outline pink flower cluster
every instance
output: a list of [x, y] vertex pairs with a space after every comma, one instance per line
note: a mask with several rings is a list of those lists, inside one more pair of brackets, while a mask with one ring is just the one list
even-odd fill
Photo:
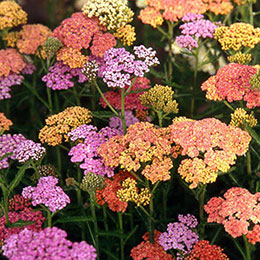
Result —
[[48, 207], [51, 212], [55, 212], [64, 208], [69, 202], [70, 204], [70, 198], [64, 192], [61, 187], [57, 186], [56, 186], [58, 182], [58, 179], [52, 176], [48, 176], [46, 177], [41, 177], [38, 182], [37, 186], [35, 187], [30, 186], [23, 188], [22, 194], [24, 198], [32, 199], [32, 205], [35, 206], [39, 204], [43, 204], [47, 207]]
[[71, 159], [72, 162], [80, 162], [80, 168], [84, 169], [84, 174], [87, 174], [89, 172], [96, 173], [94, 174], [105, 176], [106, 174], [109, 178], [114, 175], [114, 168], [112, 167], [106, 166], [103, 164], [101, 156], [98, 153], [98, 149], [100, 145], [106, 143], [107, 140], [114, 136], [120, 135], [120, 131], [116, 129], [108, 127], [103, 128], [98, 132], [97, 128], [91, 125], [82, 125], [68, 133], [68, 135], [72, 141], [76, 142], [79, 138], [84, 142], [82, 143], [80, 142], [69, 151], [69, 155], [72, 156]]
[[206, 81], [202, 84], [201, 89], [206, 91], [206, 98], [210, 100], [220, 101], [226, 99], [230, 102], [239, 100], [243, 100], [247, 102], [246, 105], [249, 109], [260, 105], [260, 92], [252, 88], [250, 84], [250, 79], [253, 75], [257, 73], [257, 68], [248, 65], [244, 65], [236, 63], [231, 63], [218, 70], [216, 76], [212, 76]]
[[27, 229], [25, 229], [18, 234], [11, 235], [9, 239], [5, 240], [5, 243], [2, 248], [3, 250], [3, 254], [11, 260], [15, 260], [28, 259], [33, 260], [40, 259], [57, 260], [61, 259], [80, 260], [82, 259], [95, 260], [97, 256], [95, 248], [84, 241], [80, 242], [81, 243], [76, 242], [72, 243], [71, 241], [67, 240], [67, 233], [64, 231], [56, 227], [47, 228], [39, 232], [35, 232]]
[[[216, 222], [224, 225], [225, 231], [235, 238], [244, 235], [248, 236], [250, 243], [260, 242], [260, 238], [255, 231], [259, 230], [260, 218], [260, 193], [252, 194], [245, 188], [236, 187], [232, 187], [224, 193], [224, 198], [218, 197], [212, 197], [204, 207], [205, 211], [209, 214], [207, 221], [210, 222]], [[249, 229], [252, 225], [254, 227], [252, 231], [249, 231]]]

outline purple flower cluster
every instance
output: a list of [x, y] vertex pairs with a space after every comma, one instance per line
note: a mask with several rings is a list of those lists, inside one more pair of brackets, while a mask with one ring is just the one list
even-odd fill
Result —
[[48, 176], [46, 177], [41, 177], [38, 182], [37, 186], [35, 187], [30, 186], [23, 188], [22, 195], [25, 198], [32, 199], [32, 205], [35, 206], [39, 204], [43, 204], [47, 207], [48, 207], [51, 212], [55, 212], [64, 208], [69, 202], [70, 204], [70, 198], [64, 192], [61, 187], [55, 185], [58, 183], [58, 179], [52, 176]]
[[149, 67], [159, 64], [159, 60], [156, 56], [155, 58], [156, 52], [151, 49], [153, 48], [147, 48], [142, 45], [140, 46], [134, 46], [134, 55], [129, 52], [124, 48], [112, 48], [105, 52], [102, 63], [101, 63], [98, 74], [99, 77], [103, 78], [104, 82], [107, 83], [108, 87], [118, 87], [123, 88], [130, 85], [133, 77], [143, 77], [145, 72], [149, 72]]
[[31, 63], [27, 63], [27, 65], [25, 66], [21, 72], [22, 74], [27, 75], [25, 74], [29, 75], [33, 74], [34, 70], [36, 69], [34, 65]]
[[11, 260], [15, 260], [28, 259], [32, 260], [37, 259], [60, 260], [60, 259], [75, 260], [86, 259], [91, 260], [95, 260], [97, 256], [96, 250], [93, 246], [88, 244], [84, 241], [80, 242], [72, 242], [66, 239], [68, 233], [56, 227], [51, 228], [47, 228], [39, 232], [35, 232], [27, 229], [25, 229], [18, 234], [12, 234], [9, 238], [5, 240], [5, 243], [2, 248], [3, 254]]
[[192, 229], [196, 227], [198, 223], [196, 219], [193, 215], [189, 214], [185, 216], [181, 215], [180, 214], [178, 218], [179, 222], [169, 223], [167, 227], [167, 232], [162, 233], [159, 237], [159, 244], [163, 247], [165, 251], [171, 249], [175, 249], [180, 250], [185, 254], [189, 252], [192, 248], [195, 243], [199, 240], [199, 236]]
[[80, 164], [80, 168], [84, 169], [84, 174], [91, 172], [95, 174], [105, 176], [106, 174], [109, 178], [114, 175], [114, 168], [108, 167], [104, 165], [100, 156], [97, 151], [100, 145], [106, 142], [113, 136], [120, 135], [120, 131], [116, 129], [108, 127], [103, 128], [98, 132], [97, 128], [91, 125], [82, 125], [68, 133], [68, 135], [72, 141], [77, 141], [75, 140], [81, 139], [84, 143], [78, 143], [76, 146], [72, 147], [69, 153], [72, 162], [83, 162]]
[[66, 65], [61, 62], [56, 62], [53, 66], [49, 68], [49, 73], [45, 75], [42, 79], [42, 81], [46, 82], [47, 87], [48, 87], [54, 90], [63, 90], [74, 87], [74, 82], [70, 80], [72, 79], [72, 78], [77, 76], [78, 78], [78, 82], [81, 83], [87, 81], [87, 77], [83, 74], [81, 69], [80, 68], [76, 68], [72, 69], [67, 65]]
[[[122, 136], [123, 134], [123, 129], [122, 120], [118, 117], [111, 117], [109, 121], [109, 126], [118, 130], [119, 131]], [[126, 110], [125, 113], [126, 126], [129, 127], [129, 126], [138, 122], [140, 122], [140, 120], [134, 116], [133, 112], [130, 110]]]
[[11, 73], [7, 76], [1, 76], [0, 79], [0, 100], [7, 99], [11, 98], [10, 91], [11, 90], [10, 87], [16, 85], [21, 85], [22, 81], [25, 78], [21, 75], [20, 75], [13, 73]]
[[182, 35], [177, 37], [176, 38], [176, 42], [183, 48], [187, 48], [191, 50], [198, 47], [198, 38], [213, 38], [215, 30], [217, 27], [216, 25], [208, 20], [203, 19], [203, 17], [204, 16], [196, 14], [190, 13], [183, 17], [182, 21], [185, 22], [184, 24], [179, 27], [181, 30]]

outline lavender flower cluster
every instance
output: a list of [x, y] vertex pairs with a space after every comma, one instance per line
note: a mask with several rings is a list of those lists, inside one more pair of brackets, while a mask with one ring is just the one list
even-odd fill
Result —
[[196, 218], [192, 215], [188, 214], [186, 216], [180, 215], [178, 217], [179, 222], [169, 223], [167, 227], [167, 232], [162, 233], [159, 237], [159, 244], [163, 247], [165, 251], [168, 250], [172, 249], [181, 250], [183, 254], [187, 253], [192, 249], [194, 244], [199, 240], [199, 237], [193, 229], [197, 226], [198, 223]]
[[97, 256], [96, 250], [93, 246], [88, 244], [84, 241], [80, 242], [81, 243], [76, 242], [72, 243], [72, 242], [66, 239], [68, 233], [56, 227], [51, 228], [47, 228], [39, 232], [35, 232], [27, 229], [22, 230], [20, 233], [11, 235], [8, 239], [5, 240], [5, 244], [2, 246], [3, 254], [11, 260], [15, 260], [28, 259], [32, 260], [37, 259], [59, 260], [61, 259], [78, 260], [82, 259], [95, 260]]
[[147, 48], [142, 45], [140, 46], [134, 46], [134, 55], [129, 52], [124, 48], [112, 48], [105, 52], [103, 59], [99, 68], [98, 76], [102, 78], [105, 83], [107, 83], [108, 87], [118, 87], [123, 88], [130, 85], [133, 77], [143, 77], [146, 72], [149, 72], [149, 67], [159, 64], [159, 61], [157, 57], [155, 57], [156, 53], [152, 48]]
[[35, 187], [30, 186], [23, 188], [22, 195], [25, 198], [32, 199], [32, 205], [35, 206], [39, 204], [42, 204], [49, 208], [50, 212], [55, 212], [64, 208], [69, 202], [70, 204], [70, 198], [64, 192], [61, 187], [57, 186], [56, 186], [58, 182], [58, 179], [52, 176], [49, 176], [45, 177], [41, 177], [38, 182], [37, 186]]
[[80, 68], [76, 68], [72, 69], [67, 65], [62, 63], [63, 62], [56, 62], [54, 65], [49, 68], [49, 73], [44, 76], [43, 75], [42, 81], [46, 82], [47, 87], [48, 87], [54, 90], [63, 90], [74, 87], [74, 82], [70, 80], [74, 77], [78, 77], [78, 82], [81, 83], [87, 81], [87, 77], [83, 74], [81, 69]]
[[77, 141], [79, 139], [83, 140], [83, 143], [78, 143], [76, 146], [72, 147], [69, 153], [72, 162], [83, 162], [80, 164], [80, 168], [84, 169], [84, 174], [91, 172], [95, 174], [104, 176], [106, 175], [109, 177], [113, 176], [114, 174], [113, 168], [105, 166], [102, 161], [102, 159], [99, 155], [97, 151], [100, 145], [104, 143], [112, 137], [118, 135], [120, 135], [120, 131], [116, 129], [108, 127], [102, 128], [100, 131], [95, 127], [91, 125], [81, 125], [67, 134], [73, 142]]
[[181, 30], [182, 35], [176, 37], [176, 41], [179, 45], [179, 46], [183, 48], [188, 48], [190, 51], [194, 48], [198, 48], [198, 39], [201, 38], [213, 38], [214, 36], [214, 32], [217, 27], [216, 25], [208, 20], [203, 19], [203, 16], [197, 14], [189, 13], [182, 18], [182, 21], [185, 22], [184, 24], [179, 27]]

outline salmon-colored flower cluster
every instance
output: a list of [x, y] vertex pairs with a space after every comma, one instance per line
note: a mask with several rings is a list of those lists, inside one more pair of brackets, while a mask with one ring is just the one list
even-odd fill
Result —
[[14, 1], [2, 1], [0, 4], [0, 30], [12, 28], [22, 24], [26, 24], [27, 20], [27, 13], [23, 11], [21, 7]]
[[5, 113], [0, 113], [0, 133], [2, 130], [6, 131], [10, 129], [10, 125], [11, 126], [13, 125], [12, 121], [6, 118], [4, 114]]
[[251, 137], [247, 132], [232, 126], [228, 126], [217, 119], [213, 118], [208, 118], [201, 120], [185, 120], [183, 117], [181, 121], [176, 120], [169, 126], [170, 130], [171, 141], [181, 146], [182, 148], [182, 155], [187, 155], [192, 158], [183, 160], [177, 172], [188, 182], [191, 183], [190, 188], [195, 188], [200, 183], [205, 184], [216, 180], [218, 171], [225, 172], [229, 170], [231, 165], [235, 164], [236, 157], [245, 154], [248, 149], [249, 143], [251, 141]]
[[253, 229], [247, 233], [247, 238], [249, 242], [253, 244], [260, 243], [260, 225], [258, 224], [259, 225], [254, 225]]
[[207, 10], [214, 13], [215, 15], [219, 15], [219, 14], [223, 15], [227, 15], [228, 14], [232, 11], [233, 7], [233, 6], [230, 0], [203, 0], [203, 3], [207, 5]]
[[72, 68], [82, 68], [87, 61], [89, 56], [84, 55], [81, 51], [89, 48], [92, 40], [93, 40], [91, 50], [92, 54], [97, 56], [102, 57], [105, 52], [116, 45], [116, 41], [113, 35], [109, 33], [103, 33], [106, 29], [105, 27], [101, 26], [98, 19], [94, 17], [90, 18], [85, 15], [81, 12], [78, 12], [73, 14], [70, 18], [65, 19], [53, 32], [52, 36], [58, 38], [64, 46], [57, 52], [57, 60], [60, 61], [68, 65]]
[[170, 179], [170, 171], [173, 166], [172, 161], [170, 157], [171, 153], [171, 142], [170, 142], [167, 129], [161, 128], [156, 128], [153, 124], [146, 122], [141, 122], [130, 125], [125, 136], [119, 136], [111, 138], [107, 143], [101, 145], [98, 152], [103, 157], [104, 163], [107, 166], [115, 167], [119, 166], [123, 169], [129, 171], [138, 172], [140, 169], [143, 176], [154, 184], [158, 181], [166, 181]]
[[120, 171], [120, 172], [116, 174], [112, 177], [110, 178], [106, 178], [104, 183], [104, 187], [96, 190], [96, 200], [98, 204], [102, 206], [106, 203], [108, 203], [108, 206], [112, 211], [117, 212], [125, 212], [127, 208], [128, 204], [126, 201], [121, 201], [117, 195], [118, 190], [122, 188], [121, 182], [130, 177], [132, 175], [129, 173], [124, 171]]
[[199, 240], [194, 246], [189, 255], [189, 256], [186, 257], [185, 260], [195, 260], [199, 259], [212, 260], [229, 260], [228, 256], [224, 253], [222, 248], [216, 245], [212, 245], [206, 240]]
[[133, 178], [129, 177], [122, 182], [122, 188], [117, 191], [117, 197], [122, 201], [128, 202], [131, 201], [137, 204], [137, 206], [143, 205], [145, 206], [149, 204], [152, 194], [150, 193], [148, 188], [141, 188], [139, 193], [138, 194], [137, 182]]
[[[212, 197], [204, 207], [205, 211], [209, 214], [207, 221], [210, 222], [216, 222], [224, 225], [225, 231], [235, 238], [244, 235], [248, 235], [249, 241], [255, 242], [259, 242], [259, 234], [257, 237], [254, 232], [259, 229], [260, 217], [260, 193], [252, 194], [245, 188], [236, 187], [232, 187], [224, 193], [224, 198], [218, 197]], [[248, 231], [252, 226], [256, 226], [252, 231]]]
[[79, 126], [90, 122], [92, 117], [89, 110], [85, 108], [78, 106], [73, 107], [67, 107], [64, 111], [49, 117], [45, 120], [46, 124], [40, 131], [39, 138], [42, 143], [47, 143], [48, 145], [55, 146], [62, 143], [63, 137], [67, 142], [69, 139], [67, 133]]
[[227, 99], [230, 102], [234, 101], [243, 100], [247, 102], [246, 105], [249, 109], [260, 105], [260, 92], [255, 90], [250, 84], [250, 80], [257, 72], [257, 68], [251, 66], [233, 63], [231, 63], [218, 70], [216, 75], [212, 76], [202, 84], [201, 89], [207, 91], [206, 96], [207, 99], [212, 100], [219, 101]]
[[207, 11], [207, 5], [203, 4], [203, 0], [185, 0], [187, 1], [179, 0], [147, 0], [147, 5], [140, 13], [139, 18], [143, 23], [148, 24], [155, 28], [158, 26], [162, 25], [163, 21], [167, 20], [171, 22], [176, 22], [182, 18], [185, 15], [189, 13], [196, 13], [201, 14]]
[[145, 233], [143, 237], [142, 237], [144, 241], [142, 242], [131, 250], [131, 254], [130, 255], [133, 259], [134, 260], [145, 260], [143, 259], [150, 260], [160, 259], [169, 260], [174, 260], [174, 257], [166, 252], [160, 244], [159, 245], [158, 239], [161, 233], [155, 229], [154, 234], [154, 243], [149, 242], [149, 237], [148, 233]]
[[254, 28], [253, 25], [245, 23], [239, 22], [241, 23], [234, 23], [229, 26], [223, 26], [216, 29], [214, 35], [215, 39], [219, 41], [223, 50], [233, 50], [237, 51], [244, 47], [254, 48], [260, 41], [260, 28]]
[[251, 127], [255, 127], [257, 124], [257, 120], [254, 116], [252, 111], [250, 114], [247, 114], [246, 110], [245, 110], [242, 108], [238, 108], [236, 109], [235, 109], [234, 113], [231, 114], [231, 120], [230, 125], [237, 127], [245, 126], [243, 121], [244, 121]]

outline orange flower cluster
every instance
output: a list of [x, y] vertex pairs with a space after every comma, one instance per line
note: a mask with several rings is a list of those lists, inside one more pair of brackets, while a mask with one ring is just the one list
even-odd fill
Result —
[[169, 134], [167, 129], [161, 128], [155, 128], [153, 124], [146, 122], [141, 122], [130, 126], [127, 130], [126, 136], [117, 136], [112, 138], [106, 143], [101, 145], [98, 151], [103, 158], [104, 164], [107, 166], [116, 167], [120, 165], [121, 168], [131, 172], [138, 172], [140, 169], [143, 176], [154, 184], [158, 181], [166, 181], [170, 179], [170, 171], [173, 166], [172, 161], [170, 157], [171, 153], [171, 143], [169, 139]]
[[223, 249], [220, 247], [215, 245], [211, 245], [208, 240], [201, 240], [197, 242], [196, 242], [188, 257], [185, 258], [185, 260], [195, 260], [199, 259], [212, 260], [229, 260], [228, 256], [224, 253], [223, 254]]
[[141, 10], [139, 17], [144, 24], [149, 24], [155, 28], [163, 23], [164, 20], [167, 20], [171, 22], [176, 22], [180, 19], [185, 15], [191, 12], [201, 14], [207, 11], [207, 5], [203, 4], [203, 0], [185, 0], [187, 1], [179, 0], [147, 0], [147, 7]]
[[62, 143], [63, 137], [67, 142], [69, 139], [67, 133], [79, 126], [90, 122], [92, 117], [89, 110], [85, 108], [78, 106], [68, 107], [63, 111], [57, 114], [53, 115], [49, 117], [45, 120], [46, 124], [40, 131], [39, 138], [42, 143], [47, 143], [48, 145], [55, 146]]
[[230, 0], [203, 0], [204, 4], [208, 5], [207, 6], [207, 10], [215, 14], [215, 15], [219, 15], [219, 14], [223, 15], [227, 15], [228, 14], [232, 11], [233, 7], [233, 6]]
[[154, 243], [152, 244], [149, 240], [149, 234], [145, 233], [142, 238], [145, 240], [131, 250], [131, 254], [130, 255], [133, 259], [134, 260], [145, 260], [143, 259], [150, 260], [155, 260], [159, 259], [170, 260], [174, 260], [174, 257], [166, 252], [167, 251], [164, 251], [163, 247], [159, 245], [158, 239], [161, 233], [160, 231], [154, 230]]
[[2, 130], [7, 131], [9, 130], [11, 125], [13, 125], [12, 121], [6, 118], [4, 114], [5, 113], [0, 113], [0, 133]]
[[[259, 230], [260, 216], [260, 193], [252, 194], [246, 189], [238, 187], [232, 187], [224, 194], [224, 198], [218, 197], [212, 197], [204, 207], [205, 211], [209, 214], [207, 221], [210, 222], [216, 222], [224, 225], [225, 231], [235, 238], [244, 235], [248, 236], [249, 241], [252, 243], [259, 242], [259, 232], [257, 235], [255, 231]], [[253, 230], [249, 231], [249, 226], [254, 226]]]
[[2, 30], [8, 28], [8, 29], [22, 24], [26, 24], [27, 22], [27, 13], [23, 11], [21, 7], [14, 1], [2, 1], [0, 4], [0, 30]]
[[217, 41], [218, 40], [221, 45], [223, 50], [233, 50], [237, 51], [244, 47], [254, 48], [260, 41], [260, 28], [255, 28], [250, 24], [244, 23], [240, 22], [242, 23], [234, 23], [229, 26], [223, 26], [215, 29], [214, 37]]
[[114, 36], [118, 39], [125, 45], [131, 46], [136, 39], [136, 37], [135, 28], [132, 26], [128, 24], [124, 26], [122, 26], [115, 31]]
[[188, 182], [191, 183], [190, 188], [196, 188], [199, 183], [203, 183], [204, 184], [216, 181], [218, 171], [225, 172], [229, 170], [231, 165], [235, 164], [236, 157], [245, 154], [248, 149], [249, 143], [251, 141], [251, 137], [247, 132], [235, 127], [229, 125], [229, 126], [214, 118], [209, 118], [197, 121], [188, 119], [185, 121], [184, 117], [181, 121], [175, 120], [169, 127], [171, 132], [170, 133], [171, 141], [182, 147], [181, 155], [187, 155], [192, 158], [183, 160], [177, 172]]
[[116, 45], [116, 41], [113, 35], [109, 33], [102, 33], [107, 29], [100, 25], [98, 18], [90, 18], [85, 15], [81, 12], [78, 12], [73, 14], [70, 18], [65, 19], [53, 32], [52, 36], [58, 38], [64, 46], [58, 51], [57, 56], [57, 60], [62, 61], [66, 64], [73, 68], [82, 68], [88, 59], [88, 57], [82, 54], [81, 51], [89, 48], [90, 44], [93, 38], [91, 50], [92, 54], [97, 56], [102, 57], [105, 52]]
[[3, 76], [8, 76], [11, 72], [18, 74], [26, 65], [22, 57], [16, 50], [11, 48], [6, 48], [8, 49], [4, 49], [0, 50], [0, 77]]
[[110, 178], [106, 178], [104, 183], [105, 187], [100, 189], [96, 189], [96, 200], [98, 204], [102, 206], [106, 203], [108, 203], [108, 206], [112, 211], [117, 212], [125, 212], [127, 208], [128, 204], [127, 202], [123, 201], [121, 201], [117, 195], [118, 190], [122, 188], [121, 182], [130, 177], [132, 175], [129, 173], [124, 171], [120, 171], [120, 172], [116, 174], [112, 177]]

